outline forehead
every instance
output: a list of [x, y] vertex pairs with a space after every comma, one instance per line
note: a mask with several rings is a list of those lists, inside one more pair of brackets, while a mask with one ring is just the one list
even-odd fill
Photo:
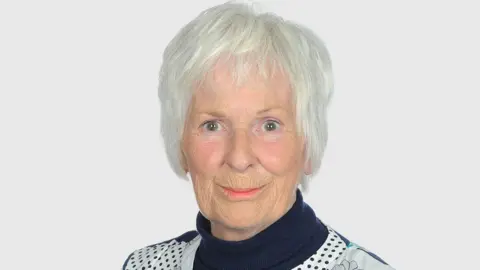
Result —
[[227, 106], [231, 109], [237, 105], [241, 107], [247, 105], [253, 109], [257, 107], [275, 106], [288, 107], [292, 105], [292, 93], [288, 76], [280, 70], [274, 69], [266, 73], [266, 76], [262, 75], [262, 71], [257, 68], [251, 68], [243, 74], [230, 65], [222, 64], [218, 64], [206, 75], [202, 84], [195, 91], [194, 95], [195, 107], [210, 107]]

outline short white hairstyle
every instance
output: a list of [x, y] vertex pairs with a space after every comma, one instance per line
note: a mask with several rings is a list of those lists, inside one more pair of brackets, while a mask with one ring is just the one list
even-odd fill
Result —
[[327, 128], [327, 111], [333, 92], [333, 82], [332, 67], [329, 53], [322, 40], [310, 29], [282, 18], [274, 14], [258, 12], [252, 5], [240, 3], [227, 2], [210, 8], [202, 12], [193, 20], [182, 28], [166, 47], [160, 72], [159, 95], [161, 110], [161, 130], [169, 162], [173, 170], [180, 178], [189, 179], [182, 165], [181, 143], [186, 119], [192, 97], [195, 89], [206, 77], [221, 57], [226, 56], [235, 63], [231, 68], [232, 75], [239, 83], [253, 66], [264, 76], [272, 75], [273, 71], [272, 66], [280, 68], [288, 77], [292, 90], [296, 109], [297, 131], [303, 135], [306, 141], [306, 157], [311, 163], [312, 173], [308, 176], [303, 173], [299, 183], [301, 190], [307, 191], [310, 178], [318, 172], [325, 152], [328, 137]]

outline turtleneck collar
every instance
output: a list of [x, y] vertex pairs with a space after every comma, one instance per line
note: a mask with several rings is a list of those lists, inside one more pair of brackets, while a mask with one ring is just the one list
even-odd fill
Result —
[[290, 269], [302, 263], [318, 250], [325, 241], [328, 235], [328, 230], [324, 224], [317, 218], [313, 210], [304, 202], [300, 190], [296, 191], [296, 201], [288, 212], [273, 224], [253, 237], [242, 241], [227, 241], [216, 238], [211, 234], [210, 223], [201, 213], [198, 213], [196, 222], [197, 230], [202, 237], [201, 242], [196, 254], [194, 269], [198, 270], [226, 269], [230, 270], [251, 269]]

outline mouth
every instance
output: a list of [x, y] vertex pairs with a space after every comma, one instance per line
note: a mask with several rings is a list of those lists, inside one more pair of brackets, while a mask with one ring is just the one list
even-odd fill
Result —
[[254, 188], [229, 188], [225, 187], [223, 188], [233, 192], [240, 193], [247, 193], [261, 188], [262, 187]]
[[234, 200], [247, 199], [252, 199], [262, 191], [266, 185], [262, 186], [253, 188], [235, 188], [225, 187], [221, 186], [222, 189], [227, 197]]

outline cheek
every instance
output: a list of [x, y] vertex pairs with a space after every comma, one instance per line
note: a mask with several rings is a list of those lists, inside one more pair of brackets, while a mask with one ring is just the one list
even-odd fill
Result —
[[264, 168], [272, 173], [279, 175], [284, 175], [293, 170], [297, 170], [301, 162], [299, 153], [300, 149], [295, 141], [289, 138], [284, 138], [277, 141], [271, 142], [267, 142], [261, 141], [257, 142], [254, 148], [258, 158]]
[[213, 176], [217, 174], [222, 163], [221, 160], [221, 152], [225, 144], [219, 141], [206, 140], [199, 136], [195, 136], [189, 140], [186, 148], [188, 168], [191, 175], [196, 198], [202, 214], [208, 217], [212, 215], [212, 205], [214, 205], [214, 185]]
[[189, 169], [200, 173], [205, 172], [211, 173], [216, 171], [214, 170], [220, 166], [221, 166], [224, 146], [224, 142], [217, 140], [213, 141], [213, 140], [208, 141], [200, 138], [192, 138], [191, 142], [189, 143], [188, 158]]

